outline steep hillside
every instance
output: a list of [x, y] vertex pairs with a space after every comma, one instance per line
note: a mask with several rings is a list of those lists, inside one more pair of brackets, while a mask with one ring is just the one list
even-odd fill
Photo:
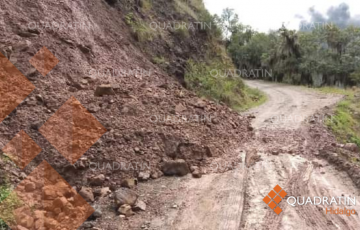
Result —
[[[28, 174], [45, 159], [73, 186], [79, 191], [83, 186], [96, 188], [109, 187], [114, 190], [119, 188], [122, 180], [139, 176], [140, 170], [135, 164], [150, 165], [144, 169], [140, 179], [158, 178], [163, 174], [160, 170], [160, 162], [183, 158], [188, 166], [198, 166], [203, 173], [215, 170], [211, 166], [211, 162], [220, 158], [233, 163], [238, 160], [234, 150], [239, 144], [252, 138], [250, 119], [240, 115], [229, 108], [203, 98], [198, 98], [195, 93], [184, 88], [187, 59], [206, 61], [213, 51], [208, 44], [210, 33], [198, 30], [189, 32], [183, 31], [151, 31], [136, 23], [140, 20], [163, 22], [170, 20], [180, 20], [195, 21], [198, 14], [197, 7], [184, 5], [179, 1], [136, 1], [139, 5], [104, 0], [84, 1], [77, 0], [69, 1], [36, 0], [26, 1], [15, 0], [0, 2], [0, 47], [2, 64], [7, 57], [30, 81], [36, 88], [0, 125], [0, 145], [1, 149], [23, 129], [43, 150], [24, 171]], [[73, 95], [108, 131], [86, 153], [73, 167], [38, 131], [43, 125]], [[60, 61], [46, 76], [42, 76], [28, 61], [44, 46]], [[22, 179], [21, 170], [7, 160], [0, 160], [1, 170], [11, 172], [7, 179], [13, 186]], [[111, 84], [115, 95], [95, 96], [94, 92], [101, 84]], [[116, 162], [128, 167], [115, 170], [106, 168], [102, 165]], [[104, 173], [105, 179], [95, 186], [90, 183], [93, 177]], [[88, 166], [99, 165], [94, 171]], [[183, 32], [185, 37], [179, 37]]]

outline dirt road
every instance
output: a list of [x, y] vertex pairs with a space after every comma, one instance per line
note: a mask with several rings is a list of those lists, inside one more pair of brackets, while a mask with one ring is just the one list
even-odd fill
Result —
[[[284, 211], [277, 216], [262, 200], [276, 185], [280, 185], [288, 194], [287, 196], [322, 197], [356, 196], [359, 200], [359, 191], [353, 184], [347, 174], [336, 170], [333, 166], [323, 160], [317, 159], [314, 155], [322, 145], [324, 141], [317, 141], [307, 133], [308, 122], [304, 120], [323, 107], [332, 105], [342, 98], [338, 96], [321, 94], [299, 87], [254, 81], [246, 81], [249, 86], [259, 88], [268, 95], [268, 101], [263, 105], [248, 112], [257, 116], [253, 121], [253, 125], [256, 131], [256, 138], [251, 142], [239, 147], [237, 151], [238, 157], [242, 159], [235, 169], [221, 174], [208, 174], [199, 179], [194, 179], [189, 176], [182, 178], [163, 178], [153, 182], [141, 185], [144, 191], [151, 191], [146, 196], [159, 198], [160, 206], [157, 217], [148, 222], [146, 229], [203, 230], [274, 229], [360, 229], [360, 220], [358, 215], [350, 216], [325, 214], [325, 209], [330, 207], [320, 205], [316, 206], [308, 205], [292, 207], [284, 199], [279, 205]], [[324, 138], [332, 138], [331, 134], [318, 134]], [[358, 206], [353, 207], [358, 213], [360, 210]]]

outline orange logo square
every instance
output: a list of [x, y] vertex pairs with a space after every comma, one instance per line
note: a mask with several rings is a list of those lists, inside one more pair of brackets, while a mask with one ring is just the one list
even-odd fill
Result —
[[276, 185], [268, 194], [268, 195], [264, 197], [263, 201], [278, 215], [282, 212], [282, 210], [278, 205], [287, 194], [279, 185]]

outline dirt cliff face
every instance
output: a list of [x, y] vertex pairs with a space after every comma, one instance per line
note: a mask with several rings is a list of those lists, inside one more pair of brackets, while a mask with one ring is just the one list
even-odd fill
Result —
[[[161, 162], [183, 158], [188, 166], [199, 166], [204, 169], [215, 159], [221, 158], [232, 159], [235, 145], [249, 140], [252, 136], [249, 119], [240, 115], [228, 108], [205, 99], [201, 99], [181, 85], [175, 75], [167, 75], [172, 72], [173, 61], [177, 57], [185, 60], [189, 56], [201, 58], [201, 54], [208, 52], [200, 37], [184, 42], [174, 34], [167, 40], [175, 44], [171, 50], [159, 40], [155, 39], [141, 43], [129, 26], [128, 15], [129, 10], [123, 10], [121, 1], [114, 4], [102, 0], [90, 1], [31, 1], [0, 2], [0, 51], [37, 87], [0, 125], [0, 145], [2, 149], [19, 131], [24, 130], [43, 150], [25, 170], [27, 174], [45, 158], [73, 186], [84, 186], [90, 184], [89, 177], [100, 174], [106, 174], [106, 179], [101, 186], [119, 187], [122, 179], [129, 177], [137, 177], [140, 171], [148, 171], [154, 178], [161, 176], [160, 167]], [[108, 130], [83, 156], [73, 167], [69, 163], [38, 131], [43, 125], [72, 95]], [[44, 46], [60, 61], [45, 77], [28, 62]], [[148, 14], [135, 10], [133, 14], [140, 18], [152, 17], [156, 21], [165, 22], [176, 15], [172, 5], [166, 1], [154, 1], [153, 10]], [[155, 50], [161, 55], [166, 55], [171, 64], [163, 70], [152, 63]], [[101, 84], [110, 84], [115, 95], [94, 96], [94, 92]], [[111, 170], [105, 166], [112, 164]], [[135, 167], [140, 164], [147, 167]], [[12, 171], [20, 171], [12, 167]], [[189, 36], [197, 37], [196, 33]], [[185, 16], [179, 16], [180, 21]]]

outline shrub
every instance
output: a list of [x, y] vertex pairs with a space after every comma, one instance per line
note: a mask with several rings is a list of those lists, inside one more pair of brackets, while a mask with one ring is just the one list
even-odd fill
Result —
[[159, 64], [160, 65], [166, 63], [166, 59], [162, 56], [158, 57], [154, 57], [152, 61], [154, 64]]
[[0, 208], [0, 212], [2, 219], [0, 219], [0, 230], [4, 230], [8, 229], [6, 223], [14, 223], [15, 219], [13, 213], [14, 210], [21, 206], [21, 202], [18, 198], [15, 193], [11, 193], [11, 188], [7, 185], [1, 185], [0, 188], [0, 204], [1, 202]]
[[141, 42], [148, 41], [152, 41], [154, 34], [153, 35], [153, 30], [149, 27], [140, 19], [135, 17], [133, 13], [130, 13], [125, 16], [125, 20], [126, 24], [130, 26], [132, 34], [137, 41]]
[[176, 35], [180, 36], [179, 37], [184, 39], [185, 38], [189, 38], [190, 36], [188, 28], [187, 28], [183, 26], [179, 26], [181, 27], [176, 27], [174, 31]]

